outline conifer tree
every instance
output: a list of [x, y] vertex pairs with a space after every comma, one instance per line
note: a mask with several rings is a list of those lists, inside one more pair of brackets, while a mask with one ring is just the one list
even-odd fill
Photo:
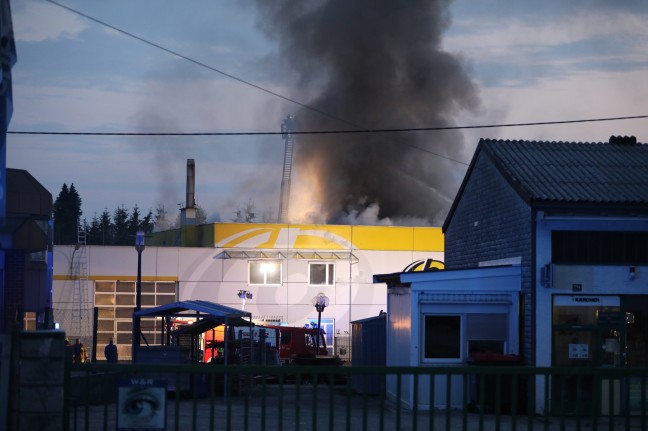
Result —
[[76, 244], [78, 241], [78, 232], [81, 214], [82, 214], [81, 205], [82, 201], [73, 183], [69, 187], [64, 183], [60, 192], [54, 203], [54, 240], [55, 244]]
[[134, 244], [134, 236], [131, 235], [129, 228], [129, 222], [128, 224], [129, 216], [128, 212], [123, 206], [117, 208], [114, 213], [113, 221], [114, 231], [114, 237], [113, 245], [130, 245]]

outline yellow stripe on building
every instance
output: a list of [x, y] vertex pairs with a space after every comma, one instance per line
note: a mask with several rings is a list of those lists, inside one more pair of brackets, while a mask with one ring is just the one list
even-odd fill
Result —
[[[137, 281], [137, 276], [129, 275], [89, 275], [83, 279], [98, 281]], [[177, 276], [142, 276], [140, 281], [155, 282], [153, 281], [166, 282], [177, 282], [180, 278]], [[79, 276], [66, 274], [67, 275], [53, 275], [53, 280], [60, 280], [64, 281], [73, 280], [78, 280]]]
[[214, 243], [217, 248], [263, 249], [306, 249], [329, 250], [353, 250], [416, 251], [444, 251], [443, 233], [439, 227], [359, 226], [323, 225], [252, 224], [236, 223], [216, 223], [214, 231]]

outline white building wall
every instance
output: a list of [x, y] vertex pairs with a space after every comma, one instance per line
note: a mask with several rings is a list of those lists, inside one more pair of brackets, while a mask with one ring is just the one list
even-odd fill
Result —
[[[468, 314], [500, 314], [508, 316], [508, 329], [505, 354], [519, 354], [518, 336], [519, 296], [521, 281], [521, 269], [519, 265], [495, 268], [479, 268], [463, 270], [403, 273], [399, 275], [400, 283], [412, 283], [410, 288], [390, 288], [388, 292], [387, 336], [387, 365], [428, 367], [443, 366], [464, 366], [468, 357], [465, 319]], [[424, 359], [422, 352], [425, 346], [425, 331], [423, 319], [425, 315], [458, 315], [462, 317], [461, 357], [457, 359]], [[433, 408], [463, 408], [463, 377], [453, 375], [451, 399], [446, 401], [446, 377], [439, 376], [435, 380], [435, 400], [430, 399], [430, 379], [424, 378], [419, 379], [418, 408], [425, 410]], [[401, 383], [401, 401], [411, 409], [414, 399], [412, 376], [403, 376]], [[396, 378], [387, 377], [387, 394], [395, 400], [398, 391]]]
[[[300, 259], [281, 259], [283, 267], [282, 284], [277, 286], [248, 285], [248, 261], [255, 259], [237, 258], [223, 258], [223, 251], [230, 250], [260, 249], [260, 244], [273, 237], [270, 233], [237, 242], [234, 247], [227, 244], [214, 248], [186, 247], [146, 247], [142, 254], [142, 281], [173, 281], [177, 283], [177, 300], [201, 299], [237, 308], [244, 306], [237, 293], [241, 290], [251, 291], [253, 298], [245, 300], [245, 310], [252, 312], [254, 317], [280, 317], [285, 324], [301, 326], [312, 321], [318, 316], [312, 304], [312, 298], [322, 291], [330, 298], [330, 304], [322, 314], [322, 318], [335, 318], [335, 329], [350, 335], [350, 322], [377, 315], [387, 309], [387, 286], [373, 284], [373, 275], [382, 272], [400, 272], [415, 260], [432, 258], [443, 262], [443, 252], [438, 250], [438, 242], [430, 245], [430, 249], [437, 247], [436, 251], [421, 251], [426, 233], [416, 246], [418, 251], [412, 250], [414, 233], [439, 228], [406, 228], [374, 227], [376, 241], [371, 247], [381, 243], [389, 244], [389, 240], [380, 242], [381, 234], [396, 235], [406, 246], [398, 245], [395, 250], [363, 250], [336, 237], [338, 248], [330, 248], [353, 259], [317, 260], [335, 263], [335, 284], [331, 286], [308, 286], [308, 263], [316, 260]], [[91, 301], [94, 296], [94, 282], [102, 280], [136, 281], [137, 276], [137, 253], [134, 246], [84, 246], [87, 259], [87, 294]], [[74, 271], [70, 269], [78, 255], [74, 246], [54, 246], [54, 307], [73, 307]], [[327, 227], [281, 228], [270, 250], [285, 252], [296, 243], [299, 234], [321, 235], [326, 228]], [[364, 243], [372, 241], [373, 236], [362, 233]], [[272, 225], [262, 225], [258, 231], [273, 229]], [[252, 225], [245, 227], [255, 231], [256, 226]], [[347, 226], [345, 230], [357, 232]]]

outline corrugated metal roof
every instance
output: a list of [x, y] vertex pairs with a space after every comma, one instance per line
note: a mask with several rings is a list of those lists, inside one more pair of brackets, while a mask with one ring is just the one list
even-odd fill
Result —
[[496, 140], [482, 139], [479, 144], [507, 179], [533, 203], [618, 204], [639, 205], [648, 203], [648, 144], [627, 144], [525, 141], [513, 140]]
[[190, 300], [184, 301], [176, 302], [156, 307], [143, 309], [134, 313], [134, 315], [143, 317], [164, 316], [177, 316], [196, 317], [197, 314], [201, 317], [209, 316], [220, 319], [231, 318], [241, 318], [246, 317], [251, 319], [251, 313], [222, 305], [208, 301], [200, 300]]

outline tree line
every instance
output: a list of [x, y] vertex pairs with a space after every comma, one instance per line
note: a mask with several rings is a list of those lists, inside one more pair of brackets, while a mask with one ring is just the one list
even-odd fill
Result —
[[[156, 231], [177, 228], [180, 224], [180, 215], [171, 221], [164, 206], [157, 206], [155, 216], [151, 210], [144, 215], [136, 204], [131, 212], [122, 206], [117, 208], [111, 213], [106, 209], [99, 215], [95, 214], [90, 222], [81, 218], [82, 214], [81, 206], [82, 200], [73, 183], [69, 187], [64, 183], [53, 205], [54, 229], [54, 244], [62, 245], [75, 244], [79, 243], [80, 235], [84, 235], [86, 245], [133, 245], [135, 241], [135, 236], [138, 231], [143, 231], [146, 235]], [[196, 218], [196, 224], [202, 224], [206, 222], [206, 213], [198, 206]]]

